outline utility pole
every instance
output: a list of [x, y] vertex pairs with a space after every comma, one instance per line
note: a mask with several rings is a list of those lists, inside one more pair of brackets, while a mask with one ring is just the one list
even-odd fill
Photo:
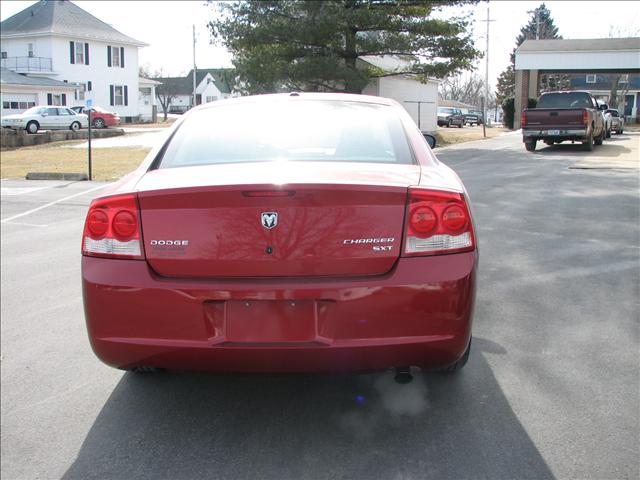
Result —
[[193, 107], [197, 106], [196, 105], [196, 69], [196, 42], [195, 25], [193, 25]]
[[489, 37], [490, 31], [489, 27], [490, 23], [495, 20], [490, 20], [490, 10], [487, 6], [486, 29], [486, 41], [485, 64], [485, 72], [484, 99], [482, 107], [483, 115], [483, 135], [486, 139], [486, 125], [488, 118], [487, 112], [488, 114], [489, 90]]
[[540, 18], [540, 10], [538, 9], [534, 9], [536, 10], [527, 11], [528, 14], [535, 14], [536, 20], [535, 19], [536, 27], [536, 35], [535, 39], [539, 41], [540, 35], [540, 27], [541, 23]]

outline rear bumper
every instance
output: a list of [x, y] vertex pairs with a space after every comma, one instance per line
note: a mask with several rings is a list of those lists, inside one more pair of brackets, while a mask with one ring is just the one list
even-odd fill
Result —
[[585, 140], [589, 132], [587, 129], [564, 129], [560, 128], [558, 129], [539, 129], [523, 130], [523, 142], [535, 140]]
[[[396, 366], [414, 365], [429, 368], [449, 365], [462, 356], [470, 340], [475, 291], [476, 252], [440, 256], [400, 259], [393, 271], [383, 276], [351, 278], [313, 279], [248, 279], [190, 280], [159, 277], [142, 261], [82, 257], [83, 294], [88, 332], [94, 352], [104, 362], [119, 369], [143, 365], [178, 370], [232, 372], [307, 372], [376, 370]], [[273, 307], [290, 303], [301, 312], [299, 324], [295, 314], [285, 323], [275, 316]], [[247, 309], [258, 308], [265, 313], [247, 321], [235, 314], [246, 304]]]

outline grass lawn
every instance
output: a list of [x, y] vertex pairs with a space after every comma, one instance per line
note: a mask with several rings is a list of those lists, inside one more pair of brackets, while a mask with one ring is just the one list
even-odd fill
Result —
[[[462, 128], [452, 127], [454, 128], [438, 127], [436, 134], [437, 146], [445, 146], [469, 141], [480, 140], [484, 139], [482, 126], [466, 126]], [[487, 127], [486, 132], [487, 138], [492, 138], [510, 131], [509, 129], [502, 127]]]
[[[0, 155], [0, 177], [5, 178], [25, 177], [28, 172], [54, 172], [77, 173], [88, 172], [87, 150], [83, 148], [70, 148], [74, 145], [85, 141], [70, 141], [68, 142], [58, 142], [29, 147], [23, 147], [11, 150], [3, 150]], [[119, 178], [136, 168], [148, 152], [149, 148], [135, 147], [92, 148], [92, 168], [94, 180], [112, 181]]]

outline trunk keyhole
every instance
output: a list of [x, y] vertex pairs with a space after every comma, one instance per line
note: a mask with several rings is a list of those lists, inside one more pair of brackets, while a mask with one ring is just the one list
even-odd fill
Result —
[[271, 246], [267, 246], [265, 250], [265, 253], [270, 255], [271, 254], [273, 253], [273, 248]]

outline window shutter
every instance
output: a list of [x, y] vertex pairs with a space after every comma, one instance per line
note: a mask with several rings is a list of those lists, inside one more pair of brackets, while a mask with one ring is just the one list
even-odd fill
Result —
[[110, 105], [113, 106], [114, 106], [114, 86], [112, 85], [110, 85]]
[[128, 88], [126, 85], [123, 87], [124, 93], [124, 105], [127, 106], [128, 106]]
[[52, 105], [53, 103], [52, 95], [53, 94], [49, 93], [47, 95], [47, 105]]
[[72, 41], [70, 41], [70, 62], [71, 64], [75, 64], [75, 59], [74, 42]]
[[93, 82], [89, 81], [87, 83], [87, 89], [88, 91], [92, 91], [92, 83]]
[[85, 56], [85, 65], [89, 65], [89, 44], [87, 43], [84, 44]]
[[120, 50], [120, 64], [121, 68], [123, 68], [125, 67], [124, 52], [124, 47], [121, 47]]
[[61, 94], [61, 100], [62, 106], [66, 106], [66, 94], [62, 93], [64, 94]]
[[77, 102], [78, 98], [78, 94], [77, 90], [74, 90], [74, 100], [76, 100]]
[[[108, 67], [111, 67], [112, 65], [112, 59], [111, 46], [108, 46], [107, 49], [108, 62]], [[112, 104], [113, 106], [113, 103]]]

